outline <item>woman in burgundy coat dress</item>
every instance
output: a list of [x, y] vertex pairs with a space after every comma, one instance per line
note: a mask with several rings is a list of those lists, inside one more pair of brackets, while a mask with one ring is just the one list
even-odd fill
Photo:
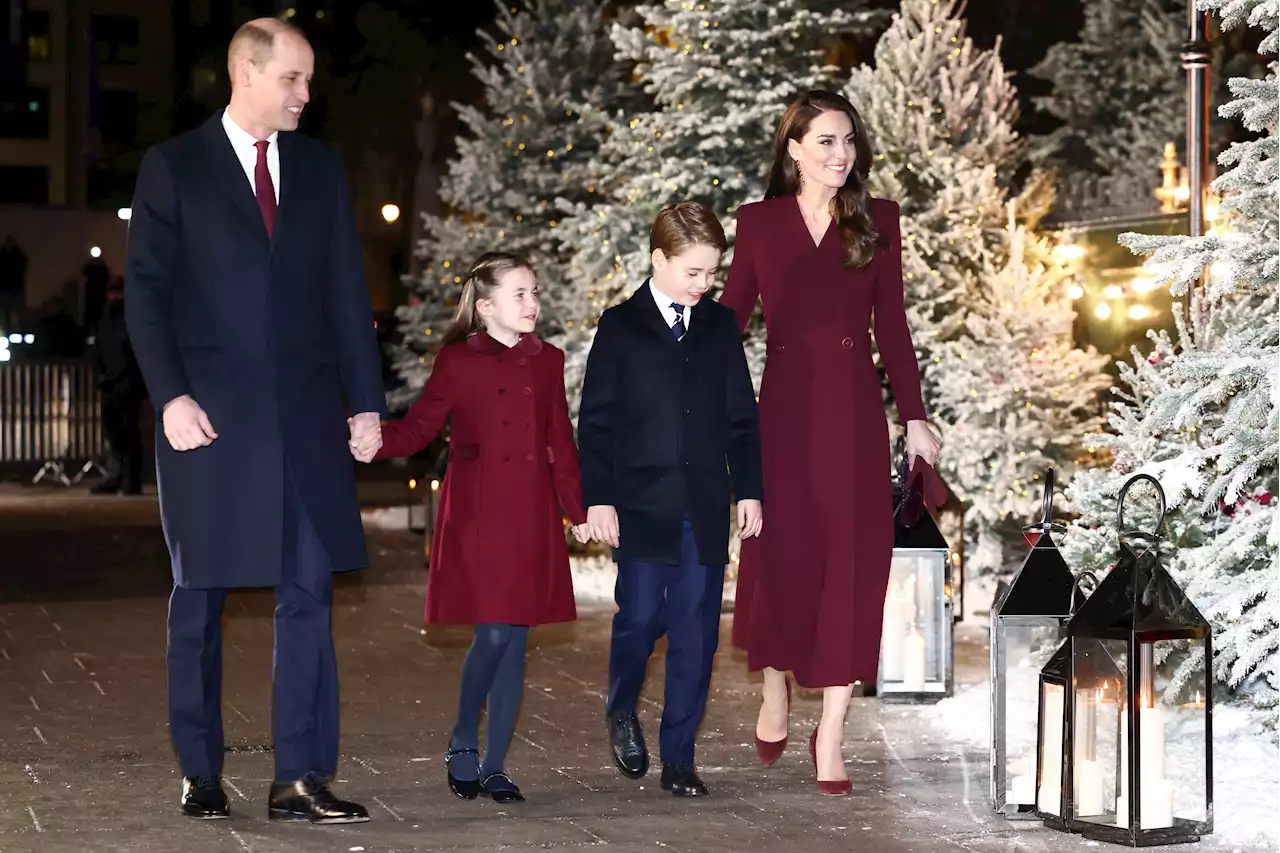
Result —
[[[577, 453], [565, 397], [563, 352], [532, 335], [540, 311], [535, 278], [526, 261], [512, 254], [490, 253], [479, 258], [468, 275], [455, 318], [446, 331], [429, 380], [405, 419], [383, 425], [383, 444], [376, 458], [408, 456], [426, 447], [448, 419], [451, 425], [451, 454], [437, 517], [427, 589], [426, 620], [433, 623], [475, 624], [475, 636], [462, 671], [458, 716], [446, 757], [449, 785], [457, 796], [470, 800], [483, 793], [502, 803], [523, 800], [520, 790], [504, 772], [504, 759], [520, 703], [528, 626], [574, 620], [576, 612], [560, 506], [568, 513], [580, 542], [587, 538]], [[479, 714], [488, 699], [487, 750], [481, 763], [478, 748]]]
[[743, 542], [733, 633], [734, 644], [747, 651], [750, 669], [764, 671], [763, 703], [757, 725], [757, 746], [762, 762], [770, 765], [785, 748], [790, 690], [788, 670], [803, 688], [825, 688], [822, 720], [811, 741], [820, 791], [843, 795], [851, 789], [841, 756], [844, 719], [855, 681], [870, 682], [876, 677], [883, 608], [893, 545], [890, 443], [869, 331], [874, 316], [875, 341], [890, 380], [900, 419], [906, 422], [908, 454], [934, 464], [940, 445], [926, 421], [915, 354], [904, 312], [900, 232], [897, 203], [868, 197], [865, 184], [871, 149], [860, 117], [847, 99], [827, 92], [810, 92], [789, 106], [778, 129], [766, 200], [738, 208], [735, 254], [721, 302], [735, 309], [740, 327], [745, 327], [759, 298], [764, 304], [768, 356], [759, 399], [765, 500], [769, 521], [761, 536]]

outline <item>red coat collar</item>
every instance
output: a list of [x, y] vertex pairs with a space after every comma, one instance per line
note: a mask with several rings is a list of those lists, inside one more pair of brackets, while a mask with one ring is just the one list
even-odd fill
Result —
[[482, 331], [474, 334], [467, 338], [467, 345], [481, 354], [492, 355], [518, 350], [529, 355], [536, 355], [543, 347], [542, 341], [534, 334], [527, 334], [522, 336], [514, 347], [509, 348], [491, 337], [487, 332]]

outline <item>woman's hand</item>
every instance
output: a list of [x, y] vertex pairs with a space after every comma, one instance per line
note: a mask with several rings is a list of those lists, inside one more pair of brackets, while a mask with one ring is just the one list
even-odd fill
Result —
[[918, 457], [932, 467], [935, 467], [942, 445], [940, 431], [926, 420], [912, 420], [906, 424], [906, 450], [909, 466], [914, 467], [914, 460]]

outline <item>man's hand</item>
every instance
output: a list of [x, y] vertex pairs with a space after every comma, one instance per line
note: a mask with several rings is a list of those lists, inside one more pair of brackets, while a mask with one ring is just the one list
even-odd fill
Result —
[[371, 462], [382, 445], [381, 424], [379, 414], [372, 412], [357, 414], [348, 419], [350, 434], [349, 447], [354, 458], [358, 461], [366, 463]]
[[599, 542], [606, 543], [614, 547], [619, 547], [619, 523], [615, 507], [608, 505], [598, 505], [587, 508], [587, 524], [592, 538]]
[[173, 449], [177, 451], [186, 451], [208, 446], [218, 437], [203, 409], [188, 395], [182, 395], [166, 403], [162, 411], [163, 433]]
[[737, 506], [738, 526], [740, 540], [759, 536], [762, 530], [762, 503], [758, 500], [749, 499], [738, 501]]

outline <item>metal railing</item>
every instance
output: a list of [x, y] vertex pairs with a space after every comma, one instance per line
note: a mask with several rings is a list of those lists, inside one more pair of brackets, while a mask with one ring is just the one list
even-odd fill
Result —
[[[101, 416], [101, 398], [93, 363], [87, 359], [61, 360], [48, 359], [0, 363], [0, 466], [31, 463], [42, 465], [34, 481], [50, 476], [67, 486], [77, 481], [96, 467], [104, 449]], [[77, 473], [68, 475], [68, 467], [81, 464]]]
[[1065, 177], [1059, 182], [1054, 209], [1047, 218], [1048, 223], [1058, 225], [1088, 224], [1114, 220], [1153, 219], [1161, 217], [1161, 207], [1153, 192], [1158, 181], [1145, 175], [1088, 176], [1071, 175]]

